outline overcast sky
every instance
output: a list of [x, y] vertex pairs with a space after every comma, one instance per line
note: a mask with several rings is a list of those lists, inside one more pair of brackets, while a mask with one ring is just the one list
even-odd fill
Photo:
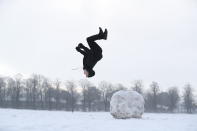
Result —
[[182, 87], [189, 82], [195, 87], [197, 87], [197, 0], [0, 0], [0, 74], [5, 75], [12, 76], [18, 72], [27, 76], [33, 73], [42, 74], [52, 79], [69, 80], [79, 80], [85, 78], [82, 69], [72, 70], [72, 68], [82, 67], [82, 56], [75, 51], [75, 46], [80, 42], [86, 44], [86, 37], [98, 32], [98, 27], [108, 28], [109, 34], [107, 41], [97, 41], [103, 49], [103, 59], [95, 65], [96, 76], [88, 80], [96, 84], [103, 80], [109, 81], [113, 83], [121, 83], [124, 85], [130, 85], [131, 82], [138, 79], [143, 80], [145, 84], [149, 85], [152, 81], [156, 81], [164, 88], [172, 86], [177, 86]]

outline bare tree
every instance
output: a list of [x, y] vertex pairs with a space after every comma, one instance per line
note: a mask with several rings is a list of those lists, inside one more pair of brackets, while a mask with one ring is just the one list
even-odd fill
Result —
[[150, 85], [152, 97], [152, 103], [154, 112], [155, 111], [157, 111], [158, 99], [159, 90], [159, 86], [158, 83], [153, 81], [151, 85]]
[[184, 100], [184, 105], [187, 111], [187, 113], [192, 113], [192, 111], [194, 100], [193, 89], [190, 84], [189, 84], [185, 85], [185, 86], [183, 94]]
[[30, 79], [26, 79], [25, 84], [25, 89], [24, 87], [25, 93], [25, 99], [26, 107], [29, 108], [31, 107], [30, 102], [31, 104], [31, 80]]
[[37, 90], [38, 86], [38, 82], [39, 76], [35, 74], [33, 74], [31, 79], [32, 89], [31, 94], [32, 92], [32, 105], [31, 105], [33, 109], [36, 109], [36, 99], [38, 96]]
[[162, 112], [168, 112], [169, 110], [169, 104], [170, 106], [169, 102], [170, 104], [169, 96], [168, 92], [162, 91], [160, 91], [157, 96], [157, 111]]
[[5, 93], [5, 89], [6, 85], [5, 81], [3, 77], [0, 77], [0, 107], [3, 107], [5, 103], [5, 95], [6, 97]]
[[26, 104], [29, 108], [34, 109], [38, 108], [38, 105], [37, 105], [39, 101], [39, 89], [41, 85], [40, 83], [41, 81], [41, 76], [36, 74], [33, 74], [32, 76], [25, 81], [25, 90]]
[[15, 84], [14, 89], [15, 99], [14, 106], [15, 108], [19, 108], [20, 106], [20, 99], [23, 86], [22, 83], [23, 85], [22, 80], [22, 75], [21, 74], [17, 74], [15, 77]]
[[101, 81], [99, 84], [98, 88], [101, 90], [101, 95], [104, 106], [104, 110], [107, 111], [109, 110], [110, 101], [113, 91], [112, 86], [113, 85], [105, 81]]
[[88, 107], [88, 111], [92, 111], [93, 104], [94, 104], [98, 101], [100, 100], [100, 92], [96, 87], [92, 86], [91, 86], [89, 87], [88, 87], [86, 91], [87, 93], [86, 92], [87, 96], [87, 101]]
[[77, 97], [76, 86], [74, 82], [72, 81], [67, 81], [66, 84], [66, 88], [69, 94], [68, 93], [69, 97], [67, 100], [67, 103], [70, 107], [72, 112], [74, 112], [75, 106], [76, 108]]
[[45, 76], [39, 75], [38, 76], [38, 86], [37, 90], [38, 96], [38, 101], [41, 109], [44, 109], [46, 104], [45, 105], [45, 100], [46, 88], [47, 88], [44, 83], [47, 78], [43, 77]]
[[45, 79], [42, 85], [42, 88], [44, 88], [44, 95], [45, 103], [45, 107], [50, 110], [52, 109], [52, 86], [50, 81], [46, 78]]
[[8, 86], [7, 84], [8, 89], [7, 94], [9, 97], [8, 96], [9, 105], [10, 107], [14, 107], [15, 97], [15, 80], [13, 78], [9, 78], [8, 81]]
[[60, 107], [60, 86], [61, 82], [58, 80], [56, 80], [55, 85], [55, 91], [56, 89], [55, 98], [55, 103], [56, 109], [59, 109]]
[[133, 90], [141, 94], [143, 94], [143, 84], [142, 80], [138, 80], [134, 81], [134, 83], [132, 87], [131, 85], [132, 90]]
[[169, 103], [169, 109], [172, 113], [173, 111], [176, 107], [180, 99], [179, 94], [177, 87], [172, 87], [168, 89]]
[[83, 79], [81, 80], [80, 81], [80, 85], [82, 89], [82, 101], [83, 111], [86, 111], [87, 97], [87, 88], [92, 86], [92, 85], [88, 80], [84, 79]]
[[[61, 83], [58, 79], [53, 83], [43, 76], [34, 74], [30, 78], [26, 79], [22, 79], [22, 75], [18, 74], [14, 78], [8, 77], [0, 77], [0, 107], [24, 108], [43, 109], [67, 109], [72, 111], [77, 110], [90, 111], [94, 111], [103, 110], [108, 111], [110, 106], [110, 101], [113, 94], [114, 93], [120, 90], [124, 90], [128, 89], [121, 84], [112, 85], [111, 83], [105, 81], [99, 82], [98, 88], [91, 83], [86, 79], [80, 81], [80, 88], [76, 90], [76, 83], [72, 81], [67, 81], [65, 85], [67, 90], [59, 88]], [[138, 80], [134, 82], [134, 86], [133, 84], [132, 89], [140, 93], [144, 93], [145, 103], [145, 107], [146, 111], [155, 111], [153, 112], [162, 111], [169, 111], [173, 112], [176, 106], [180, 99], [179, 94], [177, 87], [173, 87], [169, 88], [167, 92], [160, 91], [159, 86], [157, 82], [153, 82], [151, 83], [149, 92], [142, 92], [143, 86], [142, 81]], [[196, 105], [193, 92], [193, 89], [189, 83], [185, 88], [183, 94], [183, 100], [185, 108], [188, 113], [192, 113], [193, 109], [196, 108]]]

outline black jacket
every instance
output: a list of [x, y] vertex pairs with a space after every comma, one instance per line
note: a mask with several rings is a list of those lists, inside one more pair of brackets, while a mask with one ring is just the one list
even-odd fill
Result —
[[90, 50], [90, 51], [85, 54], [87, 55], [84, 55], [83, 62], [83, 69], [89, 70], [93, 70], [94, 67], [98, 61], [102, 59], [102, 53], [96, 53]]

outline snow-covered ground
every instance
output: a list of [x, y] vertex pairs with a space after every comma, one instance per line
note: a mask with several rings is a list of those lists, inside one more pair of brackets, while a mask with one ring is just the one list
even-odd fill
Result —
[[0, 109], [0, 131], [197, 131], [197, 115], [183, 114], [155, 114], [145, 113], [142, 119], [127, 119], [129, 120], [114, 119], [109, 113], [105, 113], [101, 112], [93, 113], [74, 112], [74, 113], [62, 111], [40, 111], [24, 110], [4, 109]]

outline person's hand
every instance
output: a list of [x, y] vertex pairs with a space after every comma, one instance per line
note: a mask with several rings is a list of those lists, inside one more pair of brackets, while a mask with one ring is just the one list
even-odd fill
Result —
[[80, 49], [79, 46], [78, 48], [77, 46], [76, 49], [79, 53]]
[[79, 48], [83, 47], [83, 45], [84, 44], [80, 43], [78, 45]]

